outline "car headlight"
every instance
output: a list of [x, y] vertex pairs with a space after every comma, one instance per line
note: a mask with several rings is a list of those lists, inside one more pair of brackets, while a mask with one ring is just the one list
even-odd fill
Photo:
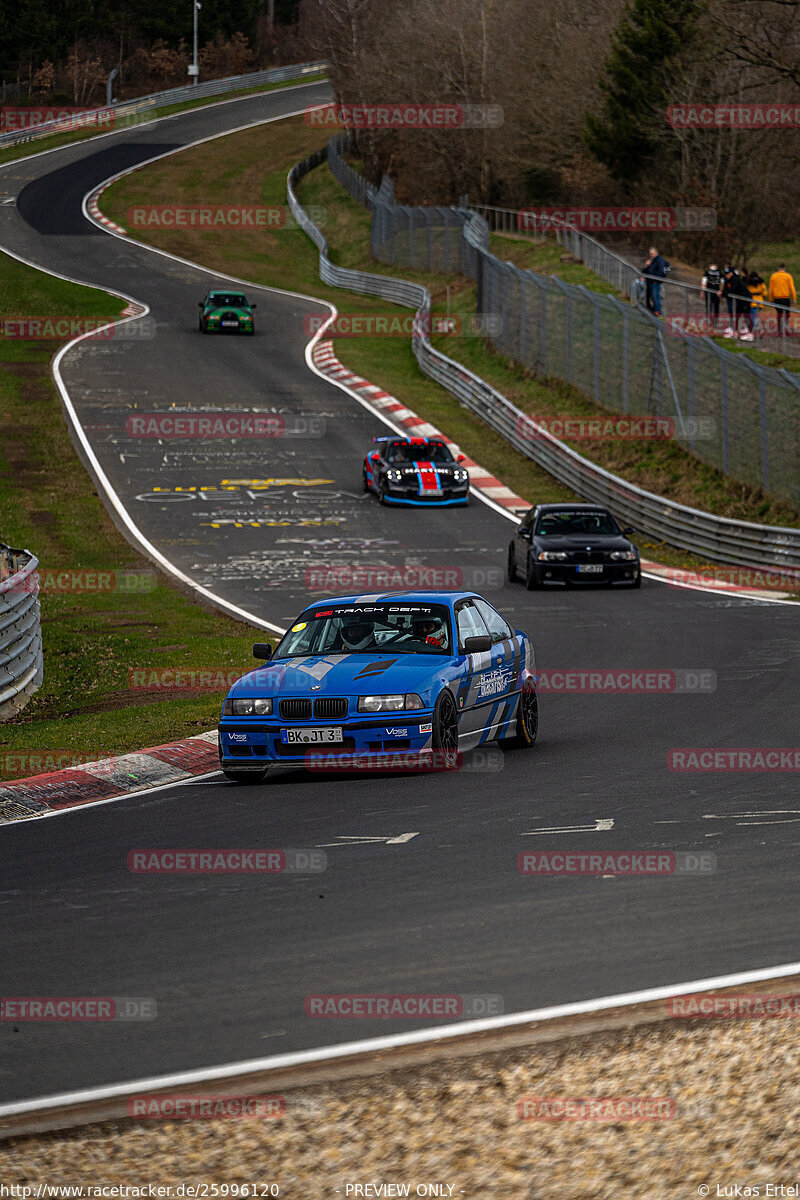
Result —
[[235, 699], [227, 698], [223, 704], [223, 716], [227, 715], [248, 716], [272, 714], [273, 708], [272, 698], [249, 698]]
[[414, 710], [419, 710], [424, 708], [422, 700], [417, 694], [370, 695], [358, 697], [358, 712], [380, 712]]
[[566, 552], [544, 551], [538, 554], [538, 560], [545, 562], [563, 562], [568, 560], [568, 555]]
[[469, 478], [467, 470], [463, 469], [457, 469], [453, 471], [453, 477], [456, 482], [466, 482]]
[[623, 550], [621, 551], [613, 551], [610, 555], [611, 560], [616, 561], [635, 561], [637, 557], [637, 552], [634, 550]]
[[402, 478], [402, 472], [398, 469], [393, 468], [386, 471], [386, 475], [389, 480], [393, 482], [400, 482]]

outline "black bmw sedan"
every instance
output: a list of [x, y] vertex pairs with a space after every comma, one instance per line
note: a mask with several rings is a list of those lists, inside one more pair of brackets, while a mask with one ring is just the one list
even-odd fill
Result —
[[546, 583], [557, 582], [568, 584], [604, 583], [625, 583], [636, 588], [641, 587], [641, 570], [638, 550], [626, 537], [635, 531], [630, 527], [621, 528], [609, 511], [593, 504], [541, 504], [526, 513], [509, 546], [508, 557], [508, 578], [512, 582], [522, 576], [529, 591], [541, 587]]

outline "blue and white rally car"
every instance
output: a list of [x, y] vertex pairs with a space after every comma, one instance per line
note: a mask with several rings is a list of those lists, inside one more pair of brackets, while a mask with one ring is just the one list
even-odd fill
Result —
[[446, 442], [438, 439], [400, 437], [393, 435], [373, 438], [373, 449], [366, 454], [362, 467], [363, 491], [376, 493], [381, 504], [398, 504], [418, 506], [447, 506], [466, 505], [469, 501], [469, 473], [462, 464], [465, 460], [463, 454], [455, 458]]
[[269, 644], [255, 644], [254, 656], [269, 662], [237, 680], [224, 702], [219, 729], [220, 762], [224, 774], [233, 781], [259, 781], [273, 765], [301, 766], [333, 760], [338, 767], [389, 764], [399, 756], [448, 768], [457, 766], [458, 753], [495, 739], [507, 746], [530, 747], [536, 742], [538, 722], [534, 653], [527, 635], [511, 628], [495, 607], [473, 592], [409, 592], [348, 596], [314, 602], [298, 617], [272, 654]]

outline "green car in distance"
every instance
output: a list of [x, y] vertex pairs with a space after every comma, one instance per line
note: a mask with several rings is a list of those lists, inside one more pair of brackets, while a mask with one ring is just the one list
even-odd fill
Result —
[[242, 332], [252, 336], [254, 332], [254, 321], [253, 314], [256, 304], [250, 304], [242, 293], [215, 290], [208, 293], [204, 300], [200, 301], [199, 330], [204, 333], [221, 332]]

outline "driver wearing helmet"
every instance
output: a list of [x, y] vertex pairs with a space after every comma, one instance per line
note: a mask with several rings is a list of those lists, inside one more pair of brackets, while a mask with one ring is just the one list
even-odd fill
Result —
[[412, 628], [415, 638], [440, 648], [445, 645], [446, 637], [443, 623], [441, 618], [428, 615], [412, 620]]
[[375, 648], [375, 644], [373, 636], [373, 621], [368, 617], [359, 613], [349, 613], [342, 617], [340, 627], [340, 638], [343, 652], [355, 652]]

